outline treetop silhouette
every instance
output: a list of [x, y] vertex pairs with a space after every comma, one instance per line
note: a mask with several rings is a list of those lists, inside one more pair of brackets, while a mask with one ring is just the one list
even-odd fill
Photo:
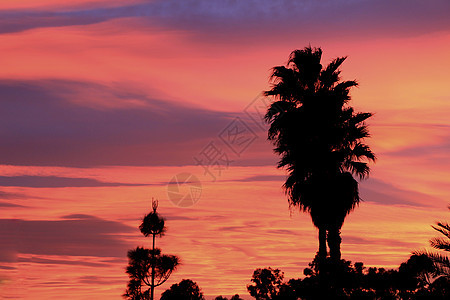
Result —
[[197, 283], [189, 279], [183, 279], [180, 283], [174, 284], [167, 290], [163, 292], [161, 296], [161, 300], [205, 300], [202, 292]]
[[142, 222], [139, 228], [142, 234], [146, 237], [150, 236], [156, 237], [158, 234], [161, 238], [163, 236], [166, 230], [164, 218], [160, 217], [158, 213], [157, 212], [158, 202], [153, 200], [152, 203], [152, 211], [144, 217]]

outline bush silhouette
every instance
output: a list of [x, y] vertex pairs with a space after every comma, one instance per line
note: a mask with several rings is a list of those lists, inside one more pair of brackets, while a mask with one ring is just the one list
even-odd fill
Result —
[[196, 283], [189, 279], [183, 279], [180, 283], [174, 284], [167, 290], [162, 293], [160, 300], [203, 300], [205, 299], [201, 290]]

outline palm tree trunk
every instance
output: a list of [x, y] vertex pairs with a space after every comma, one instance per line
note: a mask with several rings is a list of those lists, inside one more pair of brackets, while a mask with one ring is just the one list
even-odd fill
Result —
[[341, 244], [340, 229], [337, 227], [333, 227], [329, 229], [327, 238], [329, 249], [330, 247], [330, 257], [332, 261], [339, 261], [341, 260], [341, 256], [340, 245]]
[[323, 227], [319, 227], [319, 237], [318, 235], [319, 242], [319, 246], [318, 255], [319, 261], [323, 262], [326, 259], [327, 255], [327, 248], [326, 243], [327, 245], [327, 240], [326, 229]]

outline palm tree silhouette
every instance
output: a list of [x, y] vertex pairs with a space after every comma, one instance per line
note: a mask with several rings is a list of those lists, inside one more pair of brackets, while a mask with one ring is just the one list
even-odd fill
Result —
[[[447, 255], [436, 252], [426, 251], [414, 251], [413, 254], [416, 255], [424, 255], [431, 259], [434, 265], [435, 276], [443, 277], [450, 281], [450, 259]], [[433, 248], [447, 252], [450, 252], [450, 224], [446, 222], [437, 222], [435, 226], [430, 226], [435, 230], [442, 234], [446, 238], [440, 237], [431, 238], [430, 243]], [[449, 211], [450, 210], [450, 206], [448, 206]]]
[[319, 259], [325, 259], [327, 255], [327, 242], [330, 249], [330, 255], [333, 260], [340, 260], [340, 230], [346, 217], [360, 201], [357, 182], [353, 175], [362, 179], [368, 176], [370, 170], [367, 161], [375, 161], [375, 155], [363, 141], [369, 135], [365, 120], [373, 115], [369, 113], [357, 113], [348, 104], [350, 97], [349, 92], [351, 88], [357, 86], [357, 81], [341, 81], [339, 67], [347, 57], [336, 58], [324, 69], [321, 64], [322, 49], [307, 47], [302, 50], [294, 50], [290, 55], [287, 65], [274, 67], [271, 78], [273, 84], [271, 90], [265, 92], [265, 96], [271, 96], [274, 100], [268, 108], [265, 119], [270, 125], [267, 138], [275, 145], [274, 151], [281, 157], [277, 168], [287, 168], [288, 176], [283, 186], [287, 195], [291, 207], [297, 207], [302, 211], [310, 213], [313, 223], [319, 230]]

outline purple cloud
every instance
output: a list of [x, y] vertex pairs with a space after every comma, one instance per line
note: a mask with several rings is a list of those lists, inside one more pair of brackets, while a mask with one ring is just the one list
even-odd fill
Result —
[[368, 33], [381, 35], [410, 34], [422, 34], [432, 31], [447, 30], [450, 25], [448, 15], [450, 4], [447, 0], [432, 0], [428, 1], [410, 0], [391, 1], [387, 0], [373, 1], [334, 1], [330, 0], [320, 1], [305, 0], [301, 1], [289, 0], [275, 1], [265, 0], [236, 1], [230, 0], [221, 1], [199, 0], [160, 0], [129, 5], [95, 7], [89, 6], [48, 10], [14, 10], [0, 11], [0, 33], [16, 32], [36, 28], [94, 24], [118, 18], [133, 18], [140, 21], [141, 28], [145, 29], [147, 23], [153, 26], [161, 26], [165, 28], [181, 28], [212, 36], [233, 36], [251, 33], [267, 36], [268, 31], [285, 34], [296, 33], [309, 38], [319, 35], [353, 34], [364, 35]]
[[54, 259], [50, 259], [35, 257], [31, 257], [29, 258], [19, 258], [18, 257], [17, 262], [23, 262], [37, 264], [42, 264], [69, 265], [76, 265], [80, 266], [97, 267], [106, 267], [110, 265], [110, 264], [105, 263], [101, 262], [98, 263], [94, 262], [88, 262], [83, 260], [79, 260], [73, 261], [75, 260]]
[[[0, 199], [10, 200], [15, 199], [26, 199], [30, 197], [24, 194], [18, 193], [14, 193], [2, 191], [0, 191]], [[35, 198], [34, 196], [33, 198]]]
[[[231, 119], [230, 114], [205, 110], [150, 98], [146, 95], [136, 92], [126, 92], [126, 88], [112, 87], [84, 82], [50, 81], [0, 81], [1, 106], [0, 115], [0, 127], [8, 130], [0, 130], [0, 163], [19, 165], [71, 166], [81, 167], [107, 165], [171, 165], [192, 164], [195, 153], [201, 150]], [[84, 106], [73, 102], [72, 95], [89, 96], [92, 90], [96, 90], [106, 99], [119, 102], [123, 99], [140, 99], [146, 104], [142, 107], [101, 108]]]
[[124, 257], [128, 248], [132, 246], [120, 238], [121, 234], [132, 234], [136, 229], [119, 222], [106, 220], [92, 216], [82, 215], [65, 216], [63, 220], [33, 220], [11, 219], [0, 219], [0, 239], [2, 242], [2, 246], [0, 250], [0, 261], [12, 262], [16, 261], [16, 254], [58, 255], [81, 256], [112, 257]]
[[95, 276], [89, 275], [91, 276], [82, 276], [78, 278], [78, 282], [82, 284], [96, 284], [101, 285], [115, 283], [119, 284], [123, 283], [123, 278], [119, 277], [105, 276]]
[[403, 205], [423, 208], [424, 207], [429, 207], [431, 206], [423, 203], [441, 203], [432, 196], [417, 192], [409, 190], [405, 190], [398, 188], [393, 185], [384, 182], [380, 180], [370, 178], [369, 180], [365, 181], [360, 184], [360, 195], [363, 201], [372, 202], [385, 205]]
[[[231, 180], [229, 181], [244, 182], [251, 182], [270, 181], [276, 181], [281, 183], [285, 181], [286, 180], [286, 176], [284, 175], [253, 175], [255, 176], [251, 176], [240, 179]], [[274, 164], [273, 163], [275, 169], [275, 162]]]
[[0, 176], [0, 186], [13, 187], [21, 187], [44, 188], [76, 187], [106, 187], [129, 186], [136, 186], [147, 185], [145, 184], [135, 184], [112, 182], [104, 182], [97, 180], [89, 178], [72, 178], [68, 177], [48, 176], [31, 176], [25, 175], [23, 176]]
[[385, 245], [391, 247], [407, 248], [412, 249], [419, 246], [420, 245], [419, 243], [411, 242], [406, 242], [394, 239], [379, 239], [381, 238], [373, 239], [369, 239], [363, 238], [356, 236], [351, 236], [343, 235], [342, 238], [343, 239], [343, 243], [347, 244], [358, 245]]
[[20, 205], [7, 202], [0, 201], [0, 207], [3, 208], [23, 208], [27, 206], [24, 206]]

